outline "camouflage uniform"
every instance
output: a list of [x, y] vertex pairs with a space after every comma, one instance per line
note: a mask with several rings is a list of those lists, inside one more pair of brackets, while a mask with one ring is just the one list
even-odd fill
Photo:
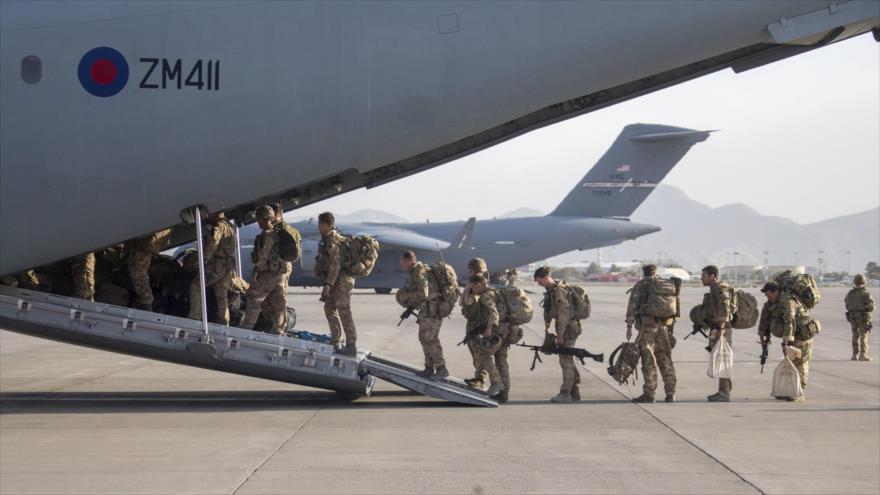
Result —
[[[235, 252], [236, 246], [235, 235], [235, 229], [228, 220], [222, 218], [208, 224], [209, 229], [208, 234], [204, 239], [205, 289], [212, 288], [216, 300], [217, 314], [217, 321], [225, 325], [229, 324], [228, 292], [232, 283], [232, 278], [235, 271]], [[189, 319], [201, 320], [201, 298], [198, 275], [192, 281], [189, 292], [189, 300], [190, 304]]]
[[345, 335], [345, 342], [347, 346], [354, 346], [357, 338], [357, 333], [351, 310], [351, 294], [355, 282], [354, 277], [345, 273], [342, 266], [343, 260], [344, 237], [333, 228], [327, 235], [323, 236], [318, 248], [315, 268], [317, 277], [323, 280], [325, 285], [330, 287], [330, 295], [324, 302], [324, 310], [331, 333], [331, 341], [334, 346], [341, 344], [343, 331]]
[[39, 289], [39, 281], [34, 270], [30, 269], [10, 276], [4, 277], [0, 281], [4, 285], [15, 287], [19, 287], [29, 289]]
[[869, 350], [869, 339], [872, 326], [871, 322], [872, 314], [875, 304], [870, 292], [863, 286], [851, 289], [848, 293], [845, 298], [847, 322], [850, 322], [852, 331], [852, 360], [870, 361]]
[[74, 287], [74, 297], [91, 301], [94, 301], [95, 293], [95, 268], [96, 260], [95, 253], [88, 253], [70, 259], [70, 266], [72, 279]]
[[627, 324], [634, 324], [639, 333], [636, 343], [640, 352], [644, 380], [643, 393], [651, 398], [655, 396], [657, 385], [657, 374], [658, 366], [664, 385], [664, 389], [667, 396], [675, 394], [676, 376], [671, 354], [672, 346], [672, 341], [668, 325], [674, 324], [674, 319], [664, 319], [638, 314], [648, 297], [648, 279], [643, 279], [636, 283], [631, 290], [627, 308], [626, 319]]
[[[732, 297], [734, 290], [732, 286], [723, 281], [720, 281], [710, 287], [709, 292], [703, 295], [702, 312], [703, 320], [708, 323], [711, 330], [709, 338], [709, 345], [713, 348], [718, 339], [722, 330], [728, 342], [732, 347], [732, 329], [730, 322], [732, 317], [734, 301]], [[732, 379], [720, 378], [719, 383], [718, 393], [729, 397], [732, 390]]]
[[811, 357], [813, 346], [813, 338], [803, 340], [798, 339], [797, 322], [807, 311], [799, 301], [795, 298], [783, 293], [776, 303], [765, 302], [761, 312], [758, 329], [759, 337], [766, 338], [772, 335], [778, 338], [783, 342], [791, 342], [793, 346], [801, 350], [801, 357], [792, 361], [796, 367], [800, 376], [802, 386], [806, 388], [809, 376], [809, 361]]
[[278, 233], [272, 224], [268, 230], [264, 230], [257, 236], [252, 254], [254, 269], [252, 280], [246, 296], [246, 310], [240, 326], [247, 329], [252, 329], [256, 323], [261, 311], [271, 324], [272, 331], [281, 334], [286, 316], [286, 298], [287, 278], [292, 270], [291, 263], [282, 259], [279, 250]]
[[[572, 317], [571, 291], [566, 284], [559, 282], [553, 287], [546, 290], [543, 303], [545, 327], [549, 327], [555, 318], [555, 330], [557, 337], [557, 344], [569, 347], [574, 347], [577, 339], [582, 332], [580, 321]], [[559, 361], [562, 371], [563, 379], [559, 394], [564, 395], [574, 393], [579, 396], [579, 390], [574, 390], [580, 385], [580, 375], [574, 361], [574, 356], [559, 354]]]
[[[509, 367], [507, 362], [506, 325], [500, 323], [500, 317], [497, 307], [497, 295], [494, 290], [488, 288], [471, 304], [462, 304], [462, 313], [467, 320], [467, 334], [475, 337], [470, 340], [477, 357], [479, 371], [487, 374], [491, 385], [490, 392], [494, 388], [499, 392], [509, 389], [510, 384], [509, 373]], [[485, 339], [479, 336], [487, 326], [492, 326], [492, 339]]]
[[422, 345], [426, 370], [433, 370], [445, 365], [442, 348], [439, 338], [439, 333], [443, 319], [439, 315], [436, 301], [431, 301], [433, 296], [428, 278], [429, 267], [421, 262], [416, 262], [408, 272], [405, 289], [407, 297], [407, 305], [414, 308], [418, 311], [419, 341]]
[[[480, 359], [475, 342], [472, 338], [466, 344], [472, 357], [472, 363], [474, 367], [474, 378], [467, 380], [475, 385], [486, 382], [489, 378], [486, 370], [482, 369], [480, 365]], [[477, 274], [482, 274], [489, 278], [489, 272], [486, 262], [481, 258], [473, 258], [468, 265], [468, 269], [473, 271]], [[461, 292], [460, 305], [464, 314], [465, 299], [468, 291], [466, 289]]]
[[135, 294], [135, 302], [137, 306], [148, 310], [152, 310], [153, 296], [149, 273], [152, 257], [162, 251], [169, 242], [172, 229], [166, 229], [145, 237], [134, 240], [126, 245], [127, 269]]

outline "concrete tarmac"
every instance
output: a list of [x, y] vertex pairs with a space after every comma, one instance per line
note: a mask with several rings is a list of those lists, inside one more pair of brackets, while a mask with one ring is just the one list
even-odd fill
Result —
[[[822, 289], [822, 303], [813, 311], [824, 327], [816, 342], [805, 403], [780, 402], [769, 397], [773, 370], [782, 355], [775, 339], [764, 374], [759, 373], [756, 329], [734, 333], [735, 365], [733, 403], [708, 403], [705, 397], [717, 389], [706, 373], [705, 339], [698, 335], [683, 341], [691, 326], [684, 318], [675, 332], [679, 342], [673, 354], [678, 377], [677, 404], [634, 405], [629, 399], [640, 394], [642, 384], [619, 386], [608, 376], [604, 364], [589, 362], [581, 368], [583, 402], [570, 405], [550, 404], [562, 380], [556, 356], [548, 356], [530, 373], [531, 353], [521, 348], [511, 349], [512, 401], [496, 409], [457, 406], [412, 394], [380, 381], [372, 397], [345, 403], [329, 392], [152, 361], [36, 339], [0, 330], [0, 494], [105, 494], [536, 493], [788, 493], [805, 494], [880, 493], [880, 358], [874, 345], [872, 362], [850, 362], [850, 329], [843, 317], [843, 287]], [[391, 297], [358, 290], [352, 302], [359, 332], [359, 348], [419, 365], [422, 359], [415, 320], [395, 328], [401, 309]], [[594, 310], [577, 345], [608, 355], [624, 338], [625, 286], [588, 286]], [[463, 335], [463, 318], [457, 313], [442, 326], [441, 339], [451, 373], [465, 378], [473, 372], [468, 351], [455, 345]], [[287, 299], [299, 313], [298, 329], [327, 332], [316, 290], [291, 289]], [[539, 343], [544, 330], [540, 314], [525, 329], [525, 343]], [[704, 289], [695, 287], [683, 290], [683, 313], [699, 301]], [[539, 287], [527, 284], [538, 312]]]

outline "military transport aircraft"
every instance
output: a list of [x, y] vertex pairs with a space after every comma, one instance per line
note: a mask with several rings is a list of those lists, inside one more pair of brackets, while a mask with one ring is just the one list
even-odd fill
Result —
[[[880, 40], [880, 0], [785, 0], [770, 2], [445, 2], [40, 1], [0, 1], [0, 276], [109, 246], [168, 227], [175, 227], [174, 246], [199, 238], [200, 213], [224, 211], [239, 224], [253, 223], [256, 206], [279, 201], [289, 210], [361, 187], [373, 187], [429, 169], [533, 130], [728, 67], [740, 72], [871, 31]], [[496, 402], [454, 380], [434, 382], [418, 377], [415, 369], [363, 352], [354, 357], [336, 355], [330, 345], [302, 336], [276, 336], [208, 323], [204, 309], [202, 322], [0, 285], [0, 327], [31, 335], [174, 362], [328, 389], [350, 396], [369, 394], [376, 377], [431, 396], [492, 407]], [[565, 199], [554, 215], [583, 215], [575, 200]], [[451, 239], [458, 224], [446, 229], [418, 234]]]
[[[357, 287], [374, 288], [379, 292], [389, 292], [403, 283], [404, 277], [398, 266], [398, 258], [403, 250], [413, 250], [422, 261], [435, 262], [442, 256], [463, 277], [469, 259], [478, 256], [491, 261], [490, 269], [497, 270], [520, 266], [574, 250], [584, 250], [613, 245], [658, 231], [659, 227], [631, 222], [628, 218], [693, 145], [708, 139], [709, 132], [662, 125], [635, 124], [625, 127], [608, 150], [549, 215], [537, 217], [477, 220], [472, 218], [465, 222], [389, 224], [381, 223], [339, 224], [342, 233], [358, 235], [367, 234], [379, 240], [381, 247], [379, 259], [370, 276], [357, 279]], [[299, 222], [294, 224], [304, 235], [304, 253], [299, 266], [291, 278], [291, 286], [319, 286], [323, 283], [313, 276], [314, 259], [320, 235], [314, 222]], [[251, 272], [250, 252], [259, 229], [255, 224], [241, 230], [243, 270], [246, 274]]]

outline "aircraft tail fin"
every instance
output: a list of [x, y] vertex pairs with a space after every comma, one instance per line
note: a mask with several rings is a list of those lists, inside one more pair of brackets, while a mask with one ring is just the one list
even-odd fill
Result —
[[625, 127], [612, 145], [579, 183], [569, 193], [550, 215], [557, 216], [600, 217], [629, 217], [668, 173], [694, 145], [707, 139], [711, 131], [700, 131], [670, 126], [650, 124], [632, 124]]
[[473, 233], [475, 227], [476, 219], [475, 217], [470, 217], [462, 228], [450, 242], [450, 247], [453, 249], [462, 249], [469, 241]]

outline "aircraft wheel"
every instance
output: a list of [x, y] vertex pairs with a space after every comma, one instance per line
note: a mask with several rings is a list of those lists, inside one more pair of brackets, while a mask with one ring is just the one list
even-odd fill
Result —
[[338, 399], [350, 402], [355, 400], [361, 397], [361, 395], [357, 393], [349, 392], [341, 392], [337, 391], [336, 396]]
[[377, 294], [384, 294], [386, 295], [391, 293], [393, 289], [389, 288], [376, 288], [374, 289]]

